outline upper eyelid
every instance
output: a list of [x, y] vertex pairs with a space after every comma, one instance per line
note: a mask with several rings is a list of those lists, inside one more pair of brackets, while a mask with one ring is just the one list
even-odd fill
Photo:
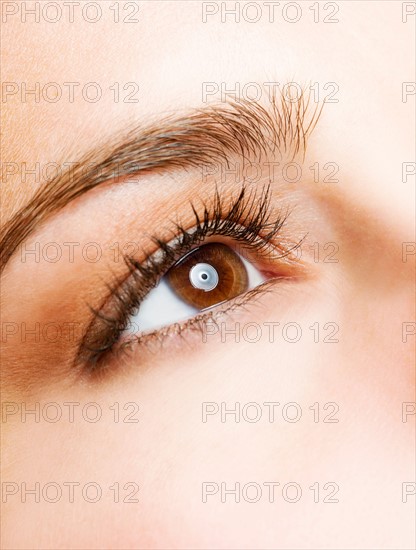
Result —
[[[204, 110], [196, 110], [187, 115], [175, 118], [165, 116], [162, 122], [154, 123], [143, 130], [136, 128], [126, 131], [122, 137], [116, 137], [115, 141], [85, 155], [74, 170], [70, 168], [38, 190], [33, 199], [13, 216], [0, 230], [0, 274], [16, 249], [34, 230], [38, 224], [79, 196], [103, 183], [124, 178], [144, 171], [149, 172], [164, 169], [199, 167], [222, 159], [226, 161], [229, 152], [243, 157], [247, 154], [258, 157], [268, 152], [284, 152], [291, 157], [306, 147], [307, 138], [318, 121], [322, 109], [317, 103], [315, 110], [310, 113], [308, 96], [302, 94], [297, 103], [288, 103], [280, 97], [272, 96], [267, 107], [255, 102], [235, 101], [223, 105], [211, 106]], [[88, 168], [93, 163], [94, 169]]]

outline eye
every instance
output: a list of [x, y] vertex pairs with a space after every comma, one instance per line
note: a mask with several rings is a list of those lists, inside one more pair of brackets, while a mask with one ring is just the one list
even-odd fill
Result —
[[222, 243], [209, 243], [191, 251], [178, 261], [161, 279], [159, 283], [147, 296], [143, 301], [137, 314], [130, 317], [126, 333], [151, 331], [167, 325], [182, 321], [204, 310], [228, 301], [261, 284], [265, 279], [259, 271], [249, 262], [230, 247]]
[[[292, 254], [301, 241], [291, 244], [288, 238], [279, 238], [289, 213], [271, 207], [269, 187], [263, 188], [260, 196], [243, 186], [239, 194], [224, 200], [217, 190], [212, 201], [198, 206], [189, 203], [195, 221], [190, 230], [180, 223], [174, 223], [173, 227], [164, 231], [163, 239], [156, 235], [151, 238], [153, 252], [142, 251], [142, 260], [125, 256], [127, 275], [108, 286], [110, 293], [98, 310], [90, 306], [93, 316], [83, 338], [75, 360], [87, 373], [98, 372], [117, 365], [119, 352], [132, 352], [154, 342], [160, 344], [172, 335], [200, 328], [211, 318], [224, 315], [243, 306], [270, 288], [267, 283], [291, 277], [299, 271], [298, 262]], [[244, 256], [236, 252], [238, 244], [244, 251]], [[166, 240], [166, 235], [174, 235], [173, 239]], [[254, 257], [260, 261], [248, 261]]]

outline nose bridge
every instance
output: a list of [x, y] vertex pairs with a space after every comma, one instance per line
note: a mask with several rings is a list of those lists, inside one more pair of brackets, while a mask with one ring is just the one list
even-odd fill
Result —
[[320, 198], [326, 203], [326, 212], [335, 229], [335, 238], [339, 247], [338, 257], [343, 276], [347, 277], [357, 291], [362, 290], [370, 293], [379, 292], [390, 293], [396, 290], [402, 293], [407, 288], [409, 293], [409, 300], [414, 304], [415, 294], [415, 277], [416, 249], [414, 223], [410, 219], [402, 224], [397, 218], [397, 212], [388, 215], [380, 203], [360, 201], [352, 193], [348, 196], [349, 191], [346, 186], [347, 191], [343, 190], [330, 195], [322, 193]]

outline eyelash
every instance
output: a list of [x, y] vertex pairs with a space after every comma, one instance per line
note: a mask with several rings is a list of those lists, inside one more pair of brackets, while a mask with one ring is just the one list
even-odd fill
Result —
[[[147, 255], [144, 261], [140, 263], [128, 256], [123, 257], [130, 276], [109, 286], [109, 296], [100, 311], [90, 307], [94, 317], [80, 346], [76, 362], [84, 364], [89, 372], [99, 371], [108, 354], [131, 349], [132, 344], [146, 344], [151, 338], [161, 340], [174, 328], [179, 333], [188, 328], [201, 328], [201, 324], [209, 318], [214, 319], [215, 311], [201, 313], [181, 324], [175, 324], [143, 335], [139, 335], [116, 347], [120, 335], [127, 327], [129, 317], [140, 305], [145, 296], [157, 285], [159, 281], [178, 260], [211, 236], [219, 236], [231, 238], [263, 259], [268, 259], [276, 253], [276, 246], [270, 243], [281, 230], [289, 214], [278, 214], [274, 221], [270, 221], [272, 216], [270, 205], [270, 185], [263, 188], [259, 198], [256, 191], [249, 191], [244, 184], [238, 196], [225, 209], [220, 192], [216, 190], [212, 204], [202, 203], [202, 216], [200, 216], [194, 204], [190, 204], [195, 220], [194, 227], [190, 230], [175, 222], [172, 232], [175, 237], [168, 242], [154, 236], [151, 240], [157, 247], [157, 251]], [[269, 289], [271, 280], [230, 301], [232, 304], [222, 313], [243, 305]], [[300, 243], [280, 252], [277, 258], [287, 257]], [[110, 300], [112, 312], [109, 316], [101, 313]]]

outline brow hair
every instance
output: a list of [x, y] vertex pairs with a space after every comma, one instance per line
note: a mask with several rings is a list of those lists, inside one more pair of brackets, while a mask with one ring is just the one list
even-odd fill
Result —
[[281, 96], [270, 96], [266, 105], [252, 101], [234, 100], [226, 103], [211, 105], [203, 109], [196, 109], [184, 116], [167, 115], [161, 120], [142, 128], [135, 126], [87, 153], [74, 165], [41, 186], [31, 200], [13, 216], [0, 230], [0, 274], [19, 245], [33, 232], [37, 225], [78, 197], [104, 182], [115, 181], [146, 171], [165, 169], [184, 169], [188, 167], [201, 167], [221, 160], [227, 163], [230, 154], [259, 159], [264, 155], [272, 154], [287, 155], [293, 158], [300, 153], [305, 154], [308, 137], [318, 121], [323, 107], [318, 104], [309, 114], [310, 96], [303, 93], [294, 101], [289, 101]]

